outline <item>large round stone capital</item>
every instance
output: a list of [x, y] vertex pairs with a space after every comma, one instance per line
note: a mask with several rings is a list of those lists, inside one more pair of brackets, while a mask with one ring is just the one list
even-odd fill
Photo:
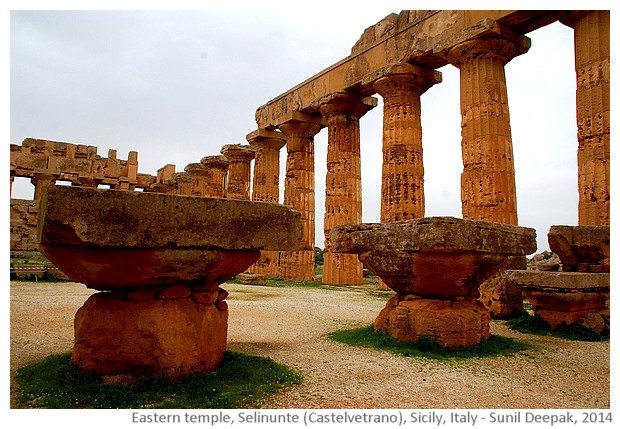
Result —
[[376, 98], [346, 91], [342, 91], [320, 98], [312, 104], [318, 109], [321, 114], [327, 118], [338, 115], [348, 115], [353, 117], [360, 118], [373, 108], [377, 106], [377, 100]]
[[203, 166], [209, 169], [217, 169], [224, 170], [228, 169], [229, 161], [222, 155], [210, 155], [202, 158], [200, 162]]
[[480, 59], [498, 59], [504, 64], [508, 63], [511, 59], [526, 52], [529, 49], [530, 43], [528, 38], [524, 37], [518, 41], [514, 41], [498, 37], [491, 37], [487, 38], [481, 38], [469, 40], [458, 44], [448, 51], [446, 58], [454, 66], [459, 67], [464, 63]]
[[221, 150], [221, 154], [225, 156], [229, 161], [245, 161], [249, 162], [254, 159], [255, 153], [249, 145], [233, 144], [224, 145]]
[[305, 138], [313, 138], [322, 128], [322, 126], [316, 123], [299, 121], [290, 121], [279, 125], [279, 130], [287, 136], [297, 136]]
[[381, 77], [373, 83], [373, 89], [379, 93], [383, 98], [396, 94], [405, 92], [415, 93], [419, 95], [423, 94], [438, 81], [433, 76], [416, 74], [396, 74]]

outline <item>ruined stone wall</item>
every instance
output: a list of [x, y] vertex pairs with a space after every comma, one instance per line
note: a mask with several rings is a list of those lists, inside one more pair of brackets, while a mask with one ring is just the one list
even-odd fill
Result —
[[146, 176], [138, 174], [137, 151], [129, 152], [127, 160], [118, 159], [116, 150], [110, 150], [107, 157], [102, 157], [97, 154], [97, 147], [93, 146], [40, 139], [26, 138], [21, 145], [10, 144], [10, 169], [11, 187], [15, 177], [29, 177], [35, 188], [34, 200], [10, 199], [10, 250], [15, 251], [30, 251], [37, 250], [37, 234], [38, 202], [45, 187], [57, 181], [66, 181], [73, 185], [95, 187], [106, 185], [113, 189], [132, 189], [149, 186], [150, 182]]

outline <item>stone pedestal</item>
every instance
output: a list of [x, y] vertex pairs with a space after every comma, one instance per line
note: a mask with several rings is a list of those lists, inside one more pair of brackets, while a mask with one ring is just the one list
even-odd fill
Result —
[[346, 225], [332, 229], [332, 247], [335, 252], [357, 253], [362, 261], [398, 294], [390, 300], [375, 322], [375, 329], [387, 332], [399, 341], [416, 341], [426, 336], [443, 347], [470, 347], [489, 337], [489, 312], [477, 298], [480, 284], [506, 264], [509, 256], [530, 254], [536, 250], [536, 235], [533, 229], [501, 224], [444, 217], [437, 217], [381, 224]]
[[532, 305], [534, 314], [546, 321], [554, 329], [563, 323], [567, 325], [581, 323], [598, 332], [609, 327], [609, 310], [608, 306], [611, 280], [610, 275], [610, 226], [577, 226], [555, 225], [550, 227], [548, 239], [551, 250], [559, 256], [563, 272], [513, 270], [507, 271], [508, 277], [523, 288], [524, 295]]
[[223, 199], [187, 197], [155, 193], [143, 193], [58, 186], [50, 186], [42, 199], [39, 222], [40, 251], [72, 279], [102, 292], [93, 295], [75, 315], [75, 345], [71, 359], [79, 368], [104, 374], [161, 374], [171, 377], [212, 370], [218, 366], [226, 349], [228, 308], [225, 300], [228, 294], [219, 285], [245, 270], [257, 260], [261, 250], [295, 250], [302, 234], [299, 213], [275, 204]]
[[610, 288], [610, 273], [543, 272], [533, 271], [509, 270], [507, 273], [509, 277], [523, 288], [525, 298], [532, 304], [534, 315], [541, 317], [554, 329], [563, 324], [570, 325], [578, 323], [584, 323], [596, 331], [600, 332], [609, 327], [609, 311], [606, 304]]

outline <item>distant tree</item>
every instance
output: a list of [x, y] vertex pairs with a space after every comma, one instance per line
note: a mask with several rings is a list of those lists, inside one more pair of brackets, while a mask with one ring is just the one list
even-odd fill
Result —
[[316, 247], [314, 248], [315, 258], [315, 265], [323, 265], [324, 259], [324, 251], [318, 247]]

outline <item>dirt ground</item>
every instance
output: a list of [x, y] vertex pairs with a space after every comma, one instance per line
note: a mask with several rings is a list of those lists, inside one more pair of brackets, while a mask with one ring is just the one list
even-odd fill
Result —
[[[284, 288], [226, 284], [224, 288], [229, 291], [229, 349], [269, 357], [301, 372], [305, 378], [303, 383], [270, 399], [263, 408], [306, 409], [310, 408], [489, 409], [585, 409], [610, 408], [610, 342], [584, 342], [517, 333], [507, 328], [503, 321], [491, 321], [491, 333], [534, 343], [540, 348], [508, 356], [445, 362], [399, 357], [385, 352], [343, 345], [329, 340], [326, 335], [336, 330], [369, 325], [385, 303], [386, 297], [368, 293], [368, 288]], [[93, 291], [80, 284], [10, 282], [10, 371], [49, 355], [71, 350], [73, 339], [73, 315]]]

